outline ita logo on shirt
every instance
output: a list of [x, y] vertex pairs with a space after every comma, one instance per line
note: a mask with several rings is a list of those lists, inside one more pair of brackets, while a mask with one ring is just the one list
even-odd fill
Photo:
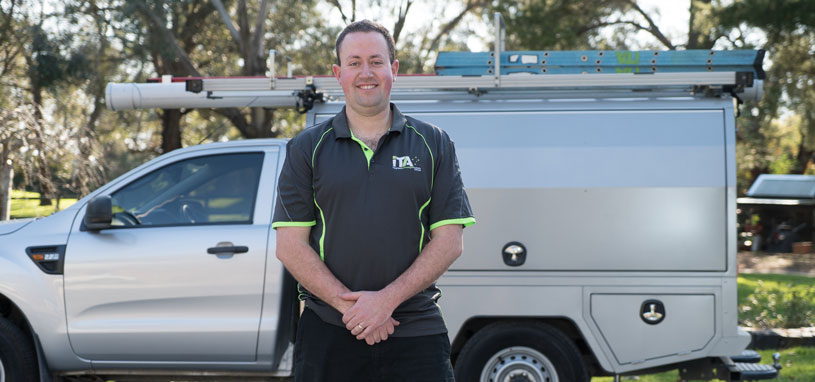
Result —
[[415, 157], [411, 158], [408, 156], [393, 156], [392, 161], [393, 169], [398, 170], [413, 170], [421, 173], [421, 167], [416, 166], [419, 160]]

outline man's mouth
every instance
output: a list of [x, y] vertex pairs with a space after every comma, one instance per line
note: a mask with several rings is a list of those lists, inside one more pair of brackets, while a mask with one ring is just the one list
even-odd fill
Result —
[[363, 90], [369, 90], [374, 88], [378, 85], [372, 84], [366, 84], [364, 85], [358, 85], [358, 89], [359, 88]]

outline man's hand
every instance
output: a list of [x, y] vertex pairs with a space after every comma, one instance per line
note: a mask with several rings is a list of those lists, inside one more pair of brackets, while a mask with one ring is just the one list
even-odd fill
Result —
[[348, 330], [359, 340], [364, 340], [370, 345], [386, 340], [388, 336], [393, 334], [395, 326], [399, 326], [399, 322], [391, 317], [395, 308], [382, 293], [366, 291], [340, 293], [341, 298], [347, 301], [355, 301], [354, 305], [344, 313], [343, 320]]
[[343, 314], [354, 305], [354, 301], [348, 301], [339, 297], [339, 294], [351, 291], [335, 277], [320, 258], [318, 254], [308, 245], [310, 227], [278, 227], [277, 232], [277, 242], [276, 255], [296, 280], [317, 297]]
[[[358, 340], [365, 340], [366, 344], [372, 345], [386, 340], [394, 333], [395, 327], [400, 323], [391, 317], [391, 318], [382, 325], [372, 330], [369, 335], [365, 336], [361, 334], [365, 331], [356, 326], [351, 332], [353, 336], [354, 334]], [[365, 330], [371, 329], [370, 327]]]

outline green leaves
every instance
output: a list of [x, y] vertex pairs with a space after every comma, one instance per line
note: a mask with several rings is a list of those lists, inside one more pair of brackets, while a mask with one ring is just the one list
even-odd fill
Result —
[[803, 284], [795, 285], [791, 283], [776, 283], [759, 280], [755, 289], [747, 298], [745, 303], [739, 307], [740, 324], [756, 328], [795, 328], [811, 326], [815, 323], [815, 286]]

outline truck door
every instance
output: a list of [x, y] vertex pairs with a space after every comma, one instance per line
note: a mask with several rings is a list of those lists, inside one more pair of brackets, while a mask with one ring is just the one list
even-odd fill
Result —
[[260, 181], [262, 166], [274, 175], [278, 153], [266, 154], [266, 164], [262, 151], [188, 157], [150, 171], [111, 192], [114, 216], [112, 228], [91, 233], [79, 228], [84, 211], [80, 211], [67, 245], [65, 260], [65, 294], [69, 337], [76, 355], [94, 361], [94, 366], [116, 361], [173, 362], [189, 363], [206, 362], [246, 362], [255, 360], [260, 318], [270, 210], [267, 203], [255, 203], [260, 189], [272, 196], [273, 176]]

